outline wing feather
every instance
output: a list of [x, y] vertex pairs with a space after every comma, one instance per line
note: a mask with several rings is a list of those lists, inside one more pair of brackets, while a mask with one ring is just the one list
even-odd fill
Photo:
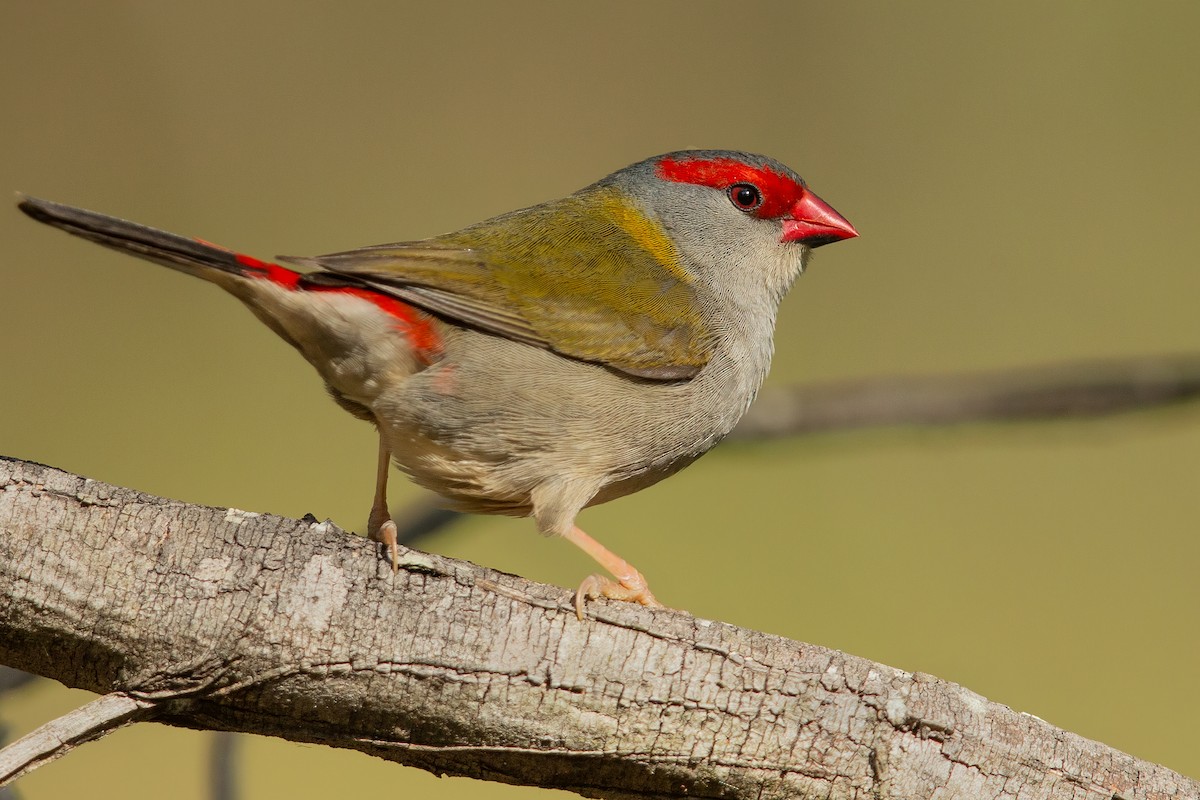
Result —
[[711, 358], [711, 336], [700, 312], [696, 288], [678, 253], [660, 226], [611, 189], [595, 187], [561, 201], [513, 212], [451, 234], [424, 241], [387, 244], [309, 258], [280, 258], [286, 262], [316, 269], [304, 276], [305, 283], [361, 286], [385, 293], [455, 322], [581, 360], [600, 363], [636, 376], [660, 381], [692, 378]]

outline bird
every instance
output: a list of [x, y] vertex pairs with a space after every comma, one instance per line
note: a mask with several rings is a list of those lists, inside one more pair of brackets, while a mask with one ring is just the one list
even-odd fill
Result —
[[580, 510], [646, 488], [690, 465], [727, 435], [750, 406], [770, 367], [777, 308], [817, 247], [858, 236], [853, 225], [813, 192], [797, 173], [774, 158], [731, 150], [680, 150], [638, 161], [562, 198], [502, 214], [447, 234], [309, 257], [278, 257], [272, 262], [104, 214], [22, 195], [17, 206], [33, 219], [94, 242], [209, 281], [231, 294], [313, 365], [336, 404], [378, 430], [376, 484], [366, 534], [398, 569], [397, 528], [388, 511], [387, 484], [392, 463], [418, 484], [440, 494], [453, 509], [532, 518], [542, 533], [575, 543], [609, 574], [589, 574], [574, 594], [574, 611], [582, 621], [588, 601], [604, 598], [662, 608], [642, 573], [575, 525]]

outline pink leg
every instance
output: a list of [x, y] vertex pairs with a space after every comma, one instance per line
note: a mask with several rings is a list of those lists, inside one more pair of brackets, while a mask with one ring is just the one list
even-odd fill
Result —
[[639, 603], [651, 607], [664, 607], [652, 594], [645, 579], [639, 571], [576, 526], [572, 526], [565, 538], [575, 544], [615, 577], [616, 581], [595, 573], [582, 582], [575, 595], [575, 606], [578, 618], [583, 620], [585, 600], [601, 597]]
[[389, 555], [393, 573], [398, 570], [398, 534], [397, 527], [391, 518], [386, 495], [386, 491], [391, 457], [381, 434], [380, 439], [377, 472], [376, 490], [368, 522], [368, 538], [373, 541], [383, 543]]

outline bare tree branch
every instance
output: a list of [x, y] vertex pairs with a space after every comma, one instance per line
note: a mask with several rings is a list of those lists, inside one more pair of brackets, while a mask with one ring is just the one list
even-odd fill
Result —
[[366, 541], [323, 523], [181, 504], [18, 460], [0, 462], [0, 662], [110, 696], [130, 698], [159, 721], [187, 727], [253, 732], [354, 749], [440, 773], [564, 789], [602, 797], [1000, 797], [1088, 799], [1198, 797], [1200, 785], [1170, 771], [1061, 730], [928, 675], [911, 674], [849, 655], [674, 612], [608, 602], [591, 605], [592, 619], [576, 621], [569, 592], [438, 556], [405, 550], [395, 577]]
[[121, 692], [115, 692], [103, 696], [42, 726], [37, 730], [0, 750], [0, 786], [5, 784], [38, 767], [58, 759], [79, 745], [98, 738], [139, 719], [146, 717], [153, 704]]
[[1014, 421], [1101, 416], [1200, 399], [1200, 355], [1194, 354], [1097, 361], [1081, 361], [968, 375], [920, 376], [869, 379], [820, 385], [805, 385], [764, 390], [729, 438], [744, 440], [813, 434], [876, 426], [937, 426], [980, 421]]

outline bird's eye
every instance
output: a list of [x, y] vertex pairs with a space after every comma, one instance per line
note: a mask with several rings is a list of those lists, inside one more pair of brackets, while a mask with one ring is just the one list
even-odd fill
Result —
[[758, 208], [763, 203], [763, 198], [759, 189], [751, 184], [739, 183], [728, 188], [728, 196], [735, 207], [742, 211], [749, 212]]

